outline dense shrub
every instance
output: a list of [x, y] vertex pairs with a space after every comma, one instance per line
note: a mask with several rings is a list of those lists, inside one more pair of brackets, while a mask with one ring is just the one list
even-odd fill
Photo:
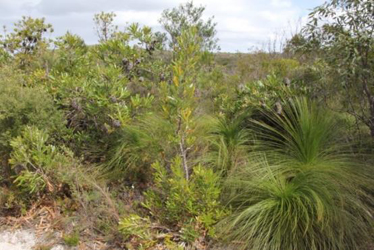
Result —
[[53, 133], [62, 134], [64, 133], [64, 123], [65, 123], [63, 115], [55, 106], [53, 101], [49, 94], [43, 89], [39, 87], [34, 88], [20, 86], [21, 83], [15, 82], [17, 79], [2, 78], [0, 75], [0, 151], [3, 153], [9, 153], [10, 147], [9, 143], [10, 139], [19, 135], [24, 126], [29, 125], [35, 126], [41, 129], [45, 129]]
[[[227, 213], [222, 209], [218, 200], [220, 194], [219, 181], [219, 176], [214, 173], [211, 169], [206, 169], [200, 165], [193, 168], [193, 173], [190, 180], [186, 180], [181, 163], [181, 158], [176, 158], [170, 168], [170, 173], [159, 163], [153, 163], [155, 187], [145, 193], [145, 200], [143, 205], [148, 211], [150, 216], [162, 225], [166, 226], [171, 233], [169, 237], [174, 238], [176, 233], [181, 240], [189, 244], [195, 243], [201, 235], [206, 235], [211, 237], [215, 237], [215, 231], [214, 224]], [[144, 234], [150, 231], [149, 223], [144, 223], [143, 219], [134, 217], [130, 220], [125, 217], [120, 224], [122, 232], [128, 237], [131, 234], [125, 226], [131, 221], [143, 224], [140, 231], [135, 230], [131, 235], [137, 235], [143, 240], [149, 240], [153, 238], [144, 239]], [[158, 233], [162, 232], [163, 227], [160, 227]]]
[[57, 56], [53, 64], [52, 71], [52, 75], [56, 75], [64, 73], [68, 73], [69, 75], [73, 75], [77, 77], [82, 76], [82, 74], [87, 73], [87, 69], [90, 65], [88, 55], [88, 47], [85, 43], [83, 39], [76, 35], [67, 32], [64, 36], [59, 37], [55, 42]]
[[48, 144], [48, 134], [34, 127], [25, 127], [20, 135], [12, 139], [10, 143], [13, 150], [12, 151], [9, 162], [14, 172], [13, 181], [17, 187], [27, 198], [27, 200], [40, 198], [44, 194], [56, 195], [57, 193], [70, 190], [63, 190], [64, 185], [68, 185], [69, 182], [72, 182], [71, 174], [74, 168], [78, 165], [74, 158], [73, 153], [64, 147], [60, 148]]

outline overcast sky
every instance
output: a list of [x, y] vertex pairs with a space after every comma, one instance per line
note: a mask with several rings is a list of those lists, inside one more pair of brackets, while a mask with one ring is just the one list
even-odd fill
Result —
[[[141, 24], [150, 26], [155, 30], [162, 30], [158, 22], [161, 15], [162, 10], [175, 7], [187, 0], [0, 0], [0, 24], [9, 27], [23, 16], [43, 17], [54, 26], [55, 31], [53, 37], [62, 35], [67, 31], [77, 34], [84, 38], [87, 44], [94, 44], [97, 40], [92, 19], [94, 14], [103, 11], [114, 11], [117, 15], [115, 22], [121, 27], [125, 27], [127, 23], [137, 22]], [[206, 6], [205, 17], [214, 16], [217, 24], [219, 43], [222, 51], [234, 52], [238, 51], [245, 52], [254, 47], [261, 47], [276, 36], [281, 37], [285, 30], [288, 34], [297, 27], [298, 20], [305, 22], [308, 13], [314, 7], [322, 4], [325, 0], [194, 0], [195, 5], [201, 5]]]

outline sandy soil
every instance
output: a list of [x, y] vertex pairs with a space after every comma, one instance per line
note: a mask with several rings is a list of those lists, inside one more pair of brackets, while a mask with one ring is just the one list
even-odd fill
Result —
[[[33, 250], [33, 248], [37, 243], [37, 238], [33, 232], [34, 231], [28, 230], [16, 230], [14, 231], [6, 231], [0, 232], [0, 250]], [[66, 248], [60, 245], [56, 245], [58, 246], [54, 246], [51, 250], [66, 250]]]

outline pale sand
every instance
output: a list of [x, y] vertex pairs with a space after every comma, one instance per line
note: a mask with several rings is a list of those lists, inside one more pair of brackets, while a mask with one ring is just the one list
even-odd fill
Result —
[[[33, 248], [37, 243], [37, 239], [33, 231], [29, 230], [17, 230], [13, 231], [6, 231], [0, 232], [0, 250], [34, 250]], [[67, 249], [60, 245], [56, 245], [58, 246], [54, 246], [51, 250], [63, 250]]]

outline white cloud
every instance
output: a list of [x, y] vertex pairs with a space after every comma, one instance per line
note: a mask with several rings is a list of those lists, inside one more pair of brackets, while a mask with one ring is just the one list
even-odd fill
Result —
[[276, 8], [280, 7], [281, 8], [288, 8], [292, 7], [292, 2], [288, 0], [271, 0], [271, 5]]
[[116, 23], [120, 25], [122, 24], [134, 22], [138, 22], [144, 25], [155, 27], [159, 25], [158, 21], [160, 17], [160, 13], [158, 12], [152, 11], [137, 11], [131, 10], [129, 11], [120, 11], [116, 12], [117, 17], [116, 19]]

